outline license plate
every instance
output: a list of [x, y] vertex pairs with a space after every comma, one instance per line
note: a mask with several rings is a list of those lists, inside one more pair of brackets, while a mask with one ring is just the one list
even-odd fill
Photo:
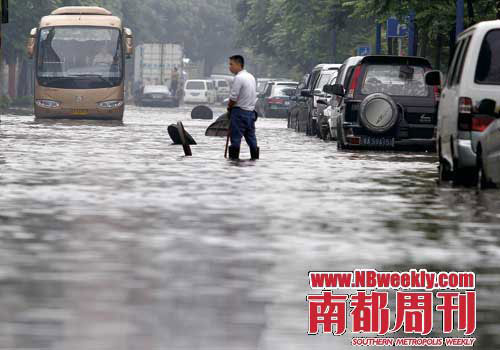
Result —
[[380, 147], [394, 147], [394, 138], [390, 138], [372, 137], [362, 137], [361, 140], [361, 145], [367, 146]]
[[84, 109], [73, 109], [72, 111], [72, 115], [88, 115], [88, 110]]
[[199, 93], [191, 93], [192, 96], [198, 96], [201, 94]]
[[156, 99], [161, 99], [162, 97], [162, 95], [158, 94], [153, 95], [153, 98]]

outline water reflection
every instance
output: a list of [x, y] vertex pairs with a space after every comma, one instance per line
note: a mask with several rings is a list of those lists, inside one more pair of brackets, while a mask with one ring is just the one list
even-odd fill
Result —
[[[350, 349], [350, 337], [307, 336], [307, 272], [311, 270], [350, 270], [361, 267], [396, 271], [422, 267], [439, 270], [472, 270], [478, 273], [478, 349], [498, 348], [500, 297], [496, 291], [500, 285], [499, 191], [480, 192], [436, 186], [436, 155], [424, 153], [364, 152], [337, 152], [335, 146], [286, 130], [283, 120], [259, 120], [258, 133], [262, 153], [260, 162], [230, 162], [223, 159], [225, 138], [204, 138], [204, 131], [211, 121], [190, 121], [188, 107], [174, 110], [130, 108], [122, 125], [94, 122], [35, 121], [29, 116], [2, 116], [0, 138], [0, 230], [0, 348], [15, 349], [310, 349]], [[182, 146], [171, 146], [166, 127], [180, 119], [199, 144], [193, 148], [193, 157], [183, 157]], [[242, 148], [242, 158], [249, 158], [248, 150]]]
[[32, 123], [35, 125], [56, 126], [72, 126], [76, 127], [81, 126], [105, 126], [109, 127], [124, 126], [124, 122], [119, 120], [109, 120], [87, 119], [64, 119], [60, 118], [56, 119], [37, 118], [36, 117]]

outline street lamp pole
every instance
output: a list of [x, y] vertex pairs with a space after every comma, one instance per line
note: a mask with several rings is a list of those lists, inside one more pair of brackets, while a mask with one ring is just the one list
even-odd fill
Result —
[[375, 51], [377, 55], [381, 55], [382, 53], [382, 25], [381, 23], [377, 23], [376, 26], [376, 51]]
[[464, 0], [457, 0], [456, 3], [456, 39], [460, 33], [464, 30]]
[[8, 15], [8, 0], [0, 0], [1, 6], [1, 10], [0, 29], [0, 49], [1, 51], [2, 38], [1, 31], [1, 27], [2, 23], [8, 23], [9, 16]]
[[[9, 18], [8, 13], [8, 0], [0, 0], [1, 5], [0, 10], [1, 10], [0, 27], [0, 77], [4, 76], [3, 75], [3, 63], [2, 44], [2, 31], [1, 26], [2, 28], [2, 23], [8, 23]], [[2, 91], [2, 86], [0, 86], [0, 94]]]

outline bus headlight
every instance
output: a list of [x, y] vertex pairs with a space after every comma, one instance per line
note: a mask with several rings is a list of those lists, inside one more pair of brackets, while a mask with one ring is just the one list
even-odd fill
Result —
[[97, 103], [98, 107], [108, 109], [112, 109], [120, 107], [123, 105], [123, 101], [121, 100], [111, 100], [109, 101], [105, 101], [99, 102]]
[[50, 108], [54, 109], [59, 107], [60, 106], [60, 102], [49, 100], [41, 99], [43, 100], [37, 100], [35, 101], [37, 106], [44, 108]]

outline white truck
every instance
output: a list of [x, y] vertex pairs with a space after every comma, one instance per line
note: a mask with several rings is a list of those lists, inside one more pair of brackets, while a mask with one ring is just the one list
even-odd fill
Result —
[[[168, 43], [166, 44], [142, 44], [136, 47], [135, 51], [134, 74], [134, 84], [136, 92], [138, 88], [150, 85], [166, 85], [171, 91], [175, 90], [178, 97], [182, 97], [183, 69], [183, 63], [184, 53], [183, 46], [179, 44]], [[177, 68], [178, 81], [177, 88], [172, 89], [172, 72]]]

